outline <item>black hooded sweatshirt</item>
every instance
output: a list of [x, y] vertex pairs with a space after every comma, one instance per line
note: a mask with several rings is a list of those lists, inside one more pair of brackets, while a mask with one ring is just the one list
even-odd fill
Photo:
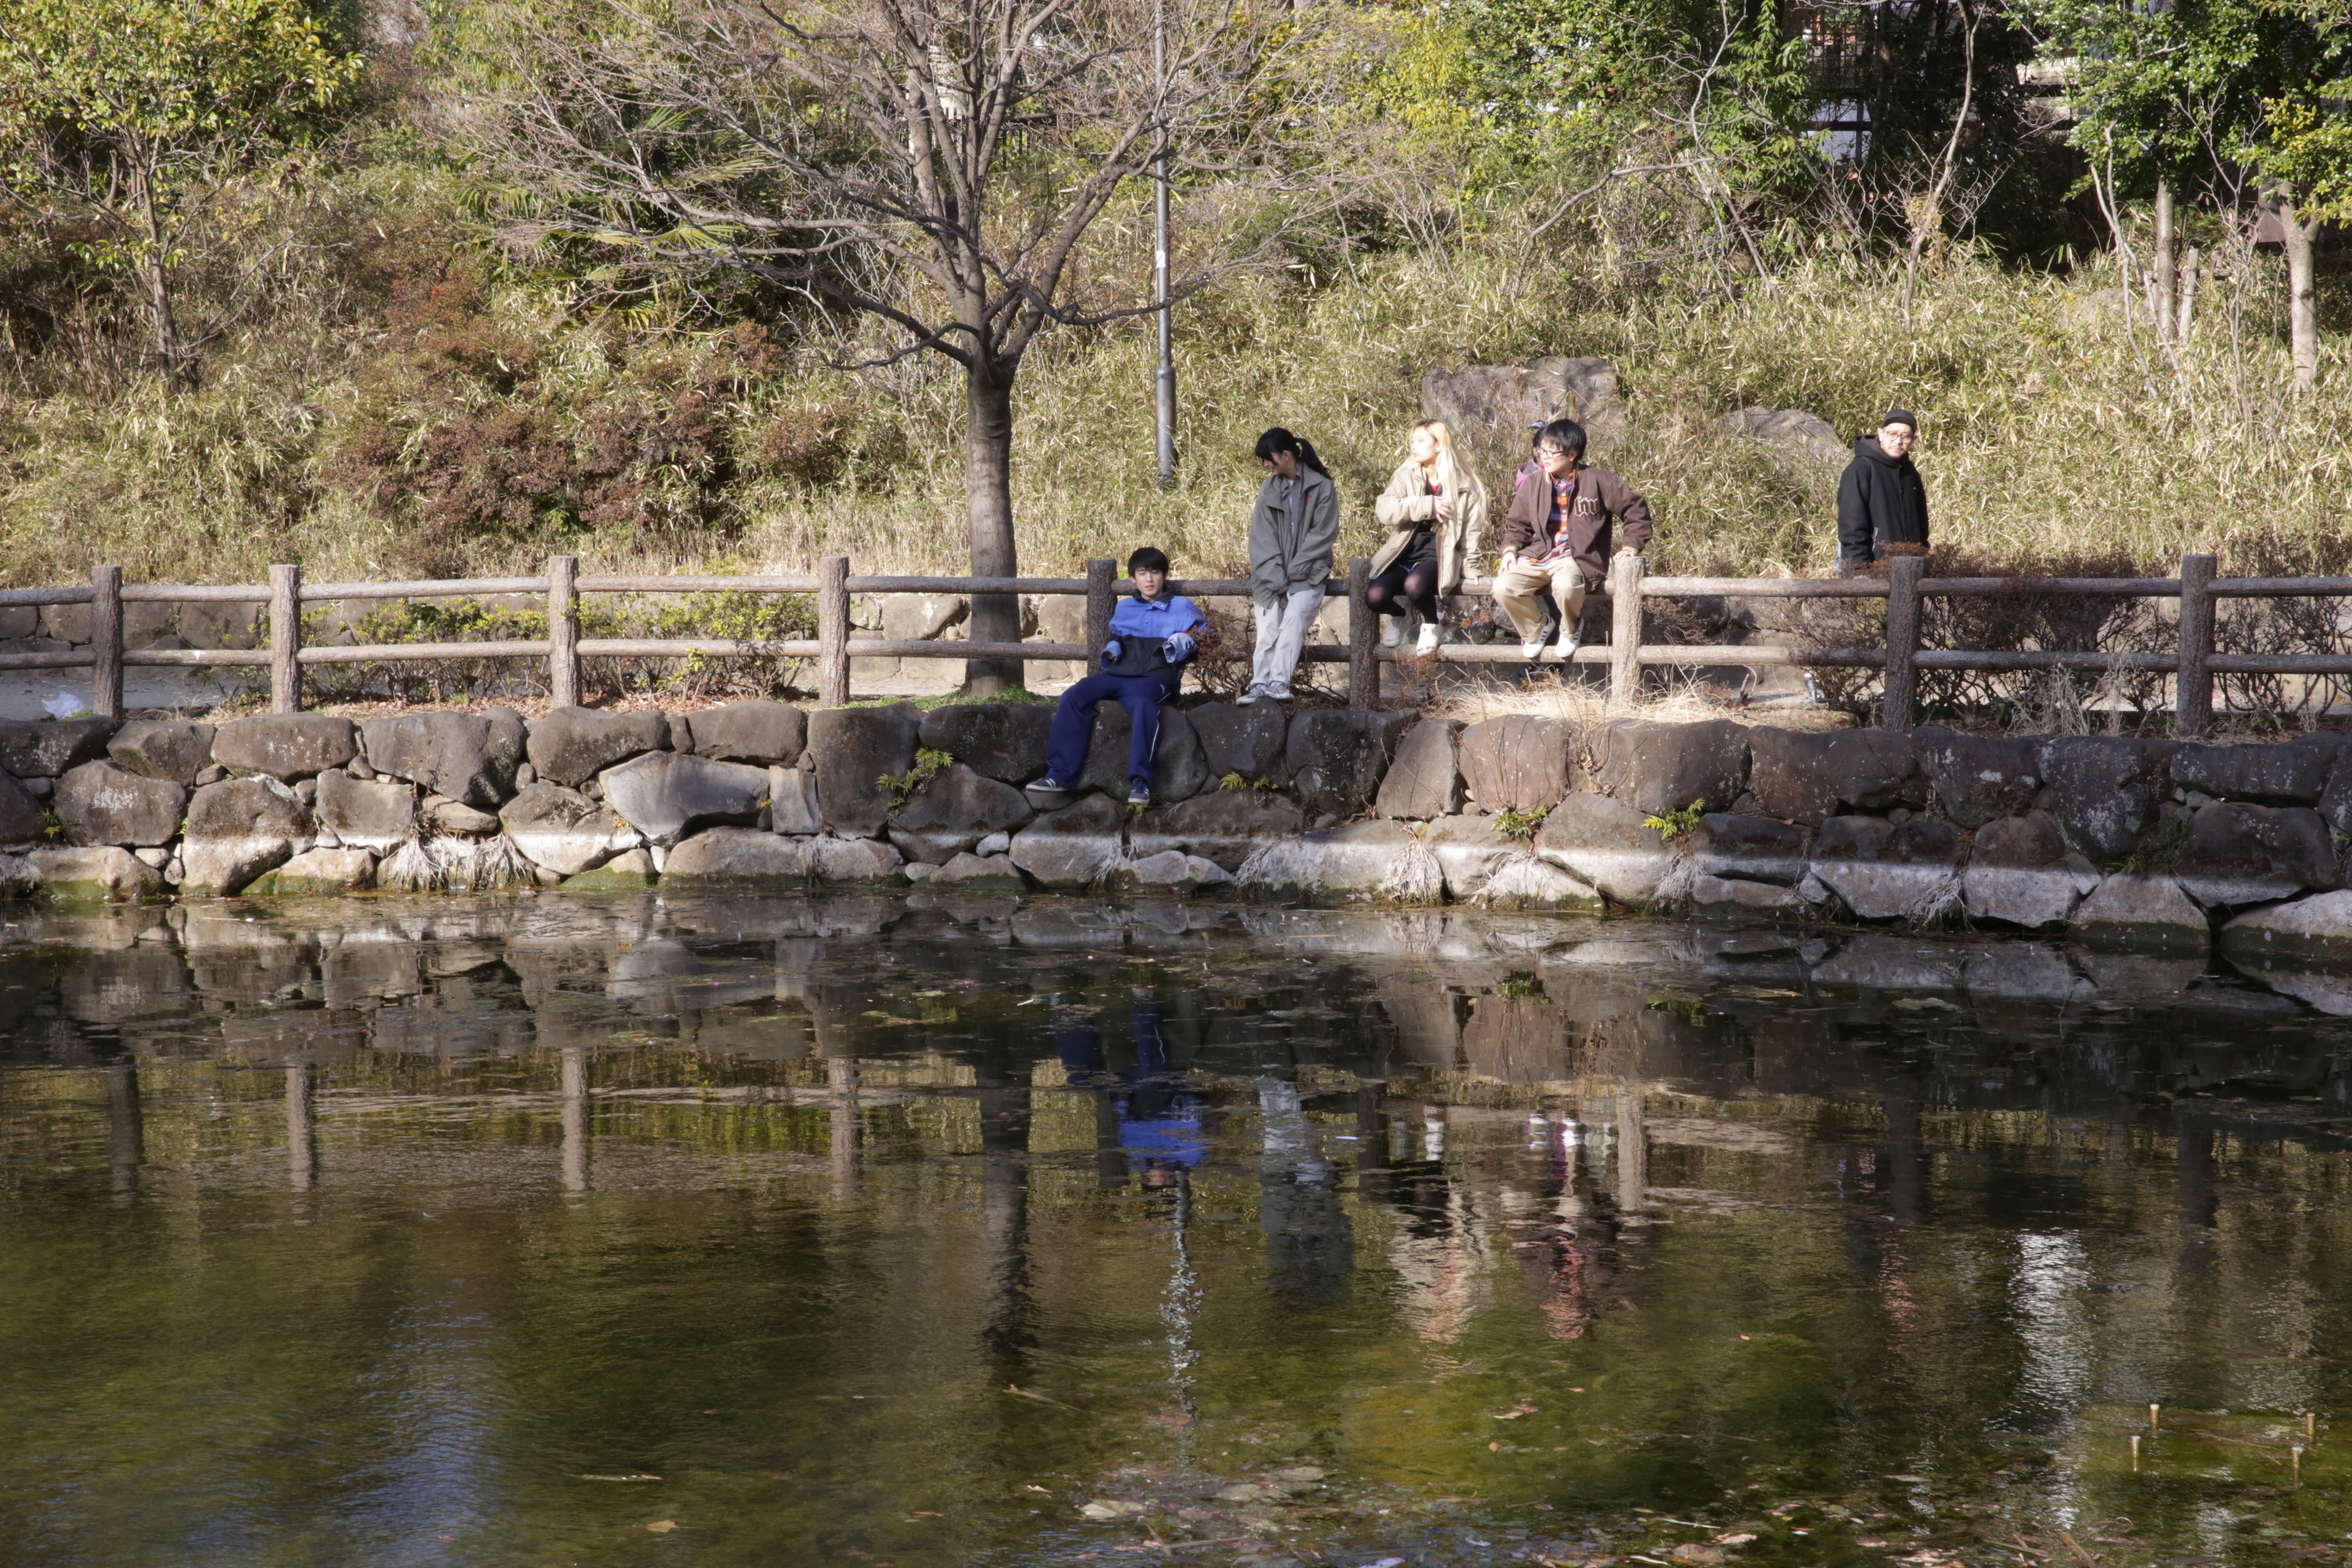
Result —
[[1927, 509], [1924, 486], [1907, 454], [1900, 458], [1888, 457], [1873, 431], [1856, 439], [1853, 458], [1842, 476], [1838, 494], [1838, 528], [1842, 558], [1852, 562], [1869, 562], [1875, 558], [1877, 545], [1911, 544], [1925, 548], [1928, 542]]

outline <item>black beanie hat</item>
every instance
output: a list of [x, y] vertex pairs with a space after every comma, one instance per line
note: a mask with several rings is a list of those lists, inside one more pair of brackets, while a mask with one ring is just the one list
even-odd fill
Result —
[[1890, 409], [1881, 422], [1882, 427], [1888, 424], [1903, 424], [1916, 433], [1918, 426], [1917, 418], [1909, 411], [1900, 407]]

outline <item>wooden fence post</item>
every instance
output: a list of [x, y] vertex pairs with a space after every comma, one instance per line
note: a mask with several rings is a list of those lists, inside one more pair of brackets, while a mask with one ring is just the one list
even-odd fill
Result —
[[2202, 737], [2211, 723], [2212, 679], [2209, 663], [2214, 643], [2214, 605], [2210, 588], [2217, 572], [2217, 558], [2207, 553], [2183, 556], [2179, 570], [2181, 588], [2179, 609], [2179, 660], [2176, 682], [2176, 716], [2173, 734], [2181, 739]]
[[93, 656], [91, 711], [101, 717], [121, 718], [123, 713], [123, 667], [124, 636], [121, 567], [99, 564], [92, 571], [91, 643]]
[[299, 656], [301, 646], [300, 594], [301, 569], [297, 565], [278, 565], [269, 568], [270, 662], [271, 711], [275, 713], [300, 712], [302, 705], [302, 684]]
[[819, 705], [831, 707], [844, 706], [850, 697], [849, 660], [850, 604], [847, 586], [849, 557], [830, 555], [820, 561], [818, 599], [819, 664]]
[[1638, 553], [1612, 557], [1609, 569], [1612, 622], [1610, 704], [1623, 708], [1638, 702], [1642, 670], [1640, 647], [1643, 621], [1641, 600], [1644, 561]]
[[1882, 707], [1882, 727], [1907, 731], [1914, 727], [1916, 692], [1916, 655], [1919, 643], [1920, 581], [1927, 562], [1921, 556], [1900, 555], [1891, 558], [1886, 619], [1886, 655]]
[[578, 561], [573, 555], [557, 555], [549, 559], [548, 629], [550, 699], [551, 706], [573, 706], [579, 703], [578, 621], [576, 583]]
[[1349, 707], [1365, 710], [1376, 706], [1379, 695], [1379, 674], [1376, 651], [1378, 618], [1368, 601], [1371, 565], [1368, 558], [1351, 558], [1349, 562], [1348, 583], [1349, 603], [1348, 617], [1349, 686]]
[[1087, 650], [1081, 660], [1081, 674], [1093, 673], [1094, 663], [1110, 634], [1109, 626], [1116, 606], [1117, 563], [1109, 559], [1089, 559], [1087, 564], [1086, 635]]

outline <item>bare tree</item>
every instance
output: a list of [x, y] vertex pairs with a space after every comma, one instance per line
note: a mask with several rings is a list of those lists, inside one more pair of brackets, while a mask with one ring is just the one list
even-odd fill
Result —
[[[526, 238], [566, 237], [604, 249], [623, 266], [677, 279], [747, 273], [882, 327], [845, 361], [877, 365], [929, 350], [961, 367], [966, 382], [966, 487], [971, 570], [982, 577], [1013, 576], [1018, 566], [1009, 485], [1013, 386], [1025, 352], [1050, 325], [1099, 323], [1152, 308], [1144, 286], [1088, 264], [1087, 230], [1168, 150], [1174, 179], [1213, 187], [1268, 167], [1269, 140], [1311, 118], [1280, 112], [1302, 23], [1294, 14], [1219, 0], [688, 0], [582, 31], [541, 24], [506, 36], [503, 76], [453, 110], [454, 120], [515, 193], [514, 228]], [[1017, 599], [995, 593], [974, 599], [970, 634], [982, 642], [1019, 640]], [[971, 660], [968, 692], [1019, 685], [1019, 662]], [[1206, 271], [1173, 280], [1177, 295], [1200, 287]]]

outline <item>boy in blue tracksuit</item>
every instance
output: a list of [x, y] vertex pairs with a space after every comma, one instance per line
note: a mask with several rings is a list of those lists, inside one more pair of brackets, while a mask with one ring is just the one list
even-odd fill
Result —
[[1106, 698], [1116, 698], [1131, 718], [1128, 804], [1138, 807], [1149, 805], [1160, 727], [1159, 706], [1177, 695], [1183, 664], [1192, 657], [1207, 618], [1188, 598], [1166, 595], [1170, 562], [1162, 550], [1146, 546], [1131, 554], [1127, 568], [1138, 591], [1117, 605], [1110, 621], [1110, 636], [1100, 652], [1097, 672], [1082, 678], [1061, 695], [1048, 743], [1046, 776], [1027, 788], [1034, 805], [1047, 810], [1064, 802], [1083, 774], [1097, 707]]

